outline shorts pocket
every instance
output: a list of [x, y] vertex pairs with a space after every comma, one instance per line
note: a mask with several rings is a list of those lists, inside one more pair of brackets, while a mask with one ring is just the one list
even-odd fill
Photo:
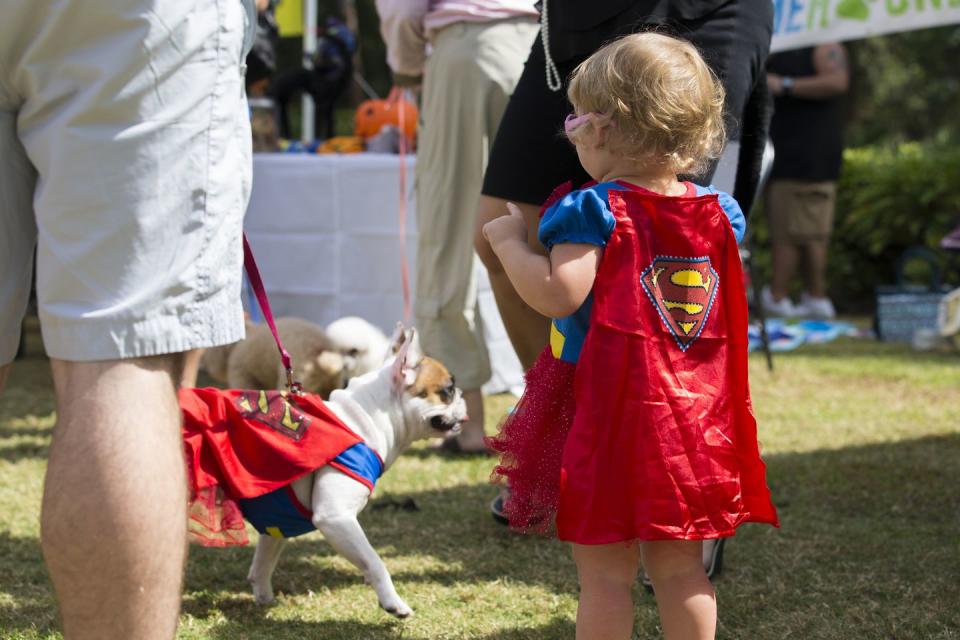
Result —
[[798, 192], [795, 196], [797, 205], [789, 218], [787, 222], [789, 233], [794, 236], [815, 238], [829, 236], [833, 221], [834, 203], [833, 190], [828, 187], [820, 187], [813, 186]]

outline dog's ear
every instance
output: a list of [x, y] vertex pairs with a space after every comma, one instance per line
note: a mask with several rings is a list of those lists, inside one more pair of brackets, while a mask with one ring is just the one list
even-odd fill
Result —
[[414, 361], [410, 357], [411, 342], [405, 337], [396, 353], [392, 368], [392, 376], [394, 391], [399, 393], [416, 382], [417, 373], [415, 368], [418, 361]]
[[387, 353], [387, 357], [398, 353], [402, 346], [407, 340], [407, 333], [402, 323], [398, 322], [394, 331], [389, 340], [390, 348]]
[[419, 365], [424, 356], [420, 343], [419, 335], [415, 328], [411, 328], [407, 331], [409, 347], [407, 359], [408, 358], [413, 367]]

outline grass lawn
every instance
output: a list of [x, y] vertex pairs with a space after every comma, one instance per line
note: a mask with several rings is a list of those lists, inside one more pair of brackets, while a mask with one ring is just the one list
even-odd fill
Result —
[[[761, 356], [751, 357], [752, 388], [769, 479], [784, 528], [748, 524], [727, 547], [724, 572], [716, 582], [720, 612], [719, 639], [960, 639], [960, 355], [916, 354], [907, 348], [847, 339], [776, 356], [776, 373], [768, 374]], [[334, 553], [318, 533], [290, 542], [273, 580], [279, 603], [269, 608], [256, 607], [244, 580], [253, 548], [223, 550], [192, 548], [187, 566], [179, 638], [188, 639], [517, 639], [573, 638], [577, 591], [574, 568], [567, 547], [555, 541], [517, 536], [494, 523], [486, 509], [494, 490], [487, 483], [490, 460], [442, 457], [420, 446], [404, 455], [378, 485], [374, 505], [361, 515], [361, 522], [392, 573], [399, 592], [417, 612], [410, 620], [397, 621], [378, 609], [375, 596], [353, 567]], [[45, 459], [55, 415], [47, 362], [36, 356], [17, 363], [0, 404], [0, 638], [59, 638], [55, 606], [38, 547], [38, 519]], [[660, 638], [654, 598], [636, 589], [637, 638]], [[488, 399], [488, 430], [514, 401], [504, 396]], [[388, 501], [413, 497], [420, 511], [393, 510]]]

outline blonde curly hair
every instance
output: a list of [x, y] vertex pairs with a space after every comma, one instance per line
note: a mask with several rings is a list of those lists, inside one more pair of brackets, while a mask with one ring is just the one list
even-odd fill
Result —
[[572, 142], [589, 144], [601, 127], [612, 125], [618, 134], [607, 137], [606, 145], [613, 152], [633, 160], [667, 164], [675, 173], [698, 174], [721, 152], [725, 139], [723, 106], [725, 93], [723, 87], [692, 44], [653, 31], [625, 36], [604, 46], [576, 68], [569, 84], [568, 97], [578, 114], [593, 113], [599, 114], [566, 135]]

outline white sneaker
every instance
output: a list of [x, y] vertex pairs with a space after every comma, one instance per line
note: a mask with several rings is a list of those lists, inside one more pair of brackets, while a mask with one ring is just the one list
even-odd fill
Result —
[[767, 315], [774, 317], [781, 317], [788, 318], [793, 317], [797, 314], [795, 308], [789, 297], [785, 297], [778, 301], [774, 300], [769, 287], [764, 287], [761, 294], [761, 298], [764, 310]]
[[798, 316], [822, 320], [829, 320], [835, 318], [836, 314], [834, 307], [830, 299], [826, 297], [813, 297], [804, 292], [801, 297], [800, 304], [796, 306], [795, 311]]

